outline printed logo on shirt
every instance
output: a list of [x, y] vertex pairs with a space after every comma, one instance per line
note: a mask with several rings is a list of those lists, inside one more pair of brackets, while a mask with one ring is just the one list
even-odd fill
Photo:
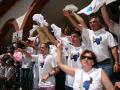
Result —
[[83, 87], [86, 89], [84, 90], [89, 90], [90, 84], [92, 84], [93, 79], [90, 77], [90, 80], [87, 80], [83, 82]]
[[75, 54], [71, 53], [70, 54], [71, 60], [77, 61], [80, 55], [79, 52]]
[[102, 39], [101, 35], [100, 37], [95, 37], [97, 38], [93, 37], [93, 42], [97, 44], [98, 45], [101, 43]]
[[92, 10], [93, 10], [91, 6], [87, 8], [87, 12], [92, 12]]
[[44, 62], [40, 63], [41, 68], [43, 68], [44, 64]]

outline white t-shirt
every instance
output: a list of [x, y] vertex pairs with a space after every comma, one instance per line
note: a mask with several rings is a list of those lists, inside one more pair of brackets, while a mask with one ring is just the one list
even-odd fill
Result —
[[56, 58], [57, 54], [57, 47], [54, 45], [50, 45], [49, 53], [54, 57]]
[[[23, 57], [22, 60], [23, 58], [22, 62], [22, 66], [20, 67], [25, 68], [31, 68], [32, 66], [32, 62], [30, 58], [28, 57], [23, 53]], [[28, 47], [25, 49], [27, 53], [32, 54], [33, 54], [33, 48], [32, 47]]]
[[[74, 46], [70, 44], [66, 44], [65, 46], [64, 44], [63, 54], [64, 52], [64, 57], [66, 65], [68, 65], [70, 67], [77, 68], [81, 68], [80, 58], [81, 54], [86, 48], [83, 44], [79, 47], [74, 47]], [[66, 79], [65, 84], [70, 87], [74, 86], [73, 85], [74, 78], [71, 76], [67, 74], [66, 75]]]
[[25, 68], [31, 68], [32, 66], [32, 62], [30, 58], [29, 57], [25, 57], [27, 56], [23, 54], [22, 66], [20, 67]]
[[[57, 67], [57, 65], [54, 58], [53, 59], [52, 55], [49, 54], [45, 56], [45, 57], [44, 59], [42, 54], [37, 54], [39, 55], [32, 55], [33, 59], [37, 64], [38, 65], [39, 77], [39, 83], [41, 83], [41, 78], [45, 75], [46, 75], [51, 72], [53, 68]], [[53, 76], [49, 77], [47, 81], [46, 82], [48, 81], [49, 83], [50, 81], [50, 84], [55, 86], [55, 79], [54, 74]]]
[[117, 46], [117, 42], [115, 40], [113, 36], [110, 32], [107, 31], [103, 28], [99, 30], [94, 32], [93, 30], [88, 29], [84, 28], [82, 31], [82, 39], [85, 44], [96, 54], [98, 62], [102, 61], [108, 58], [112, 58], [110, 56], [109, 48], [111, 48], [115, 46]]
[[88, 72], [83, 71], [83, 69], [77, 69], [75, 72], [74, 80], [73, 89], [76, 90], [103, 90], [103, 85], [101, 81], [101, 73], [102, 69], [100, 68], [98, 69], [94, 68]]

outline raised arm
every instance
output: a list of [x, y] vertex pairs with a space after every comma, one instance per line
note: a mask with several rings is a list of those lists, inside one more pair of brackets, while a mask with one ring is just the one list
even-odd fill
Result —
[[30, 53], [29, 53], [24, 49], [18, 48], [15, 52], [21, 51], [20, 52], [24, 54], [25, 54], [26, 57], [32, 59], [32, 57]]
[[42, 29], [43, 31], [47, 36], [53, 44], [57, 46], [58, 41], [56, 39], [51, 33], [48, 29], [48, 28], [44, 26], [45, 27], [41, 27], [41, 31]]
[[106, 5], [103, 5], [101, 8], [101, 12], [103, 19], [105, 23], [109, 28], [113, 30], [113, 27], [114, 23], [110, 18], [107, 10]]
[[34, 48], [32, 49], [36, 49], [33, 41], [30, 41], [33, 43], [31, 43], [28, 41], [19, 40], [18, 42], [17, 40], [17, 43], [21, 43], [22, 44], [26, 47], [28, 46]]
[[68, 18], [68, 19], [72, 24], [75, 28], [79, 29], [80, 33], [82, 29], [82, 28], [87, 26], [86, 25], [86, 24], [82, 17], [78, 15], [74, 12], [68, 11], [63, 11], [63, 15]]
[[87, 27], [85, 22], [83, 18], [74, 12], [73, 11], [73, 15], [79, 23], [80, 25], [81, 23], [82, 27]]
[[72, 12], [70, 11], [63, 11], [63, 14], [66, 18], [67, 16], [67, 18], [76, 29], [78, 26], [78, 22], [75, 20], [76, 19], [72, 17]]
[[58, 43], [57, 48], [58, 46], [57, 51], [57, 61], [59, 68], [65, 72], [65, 73], [70, 75], [73, 76], [75, 75], [75, 69], [68, 66], [64, 64], [63, 63], [62, 58], [63, 60], [62, 56], [63, 58], [62, 53], [62, 44], [60, 43]]

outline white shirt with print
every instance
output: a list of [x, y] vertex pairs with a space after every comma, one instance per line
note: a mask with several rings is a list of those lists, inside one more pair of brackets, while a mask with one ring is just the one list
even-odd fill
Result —
[[[64, 47], [63, 51], [64, 53], [64, 57], [66, 65], [68, 65], [70, 67], [77, 68], [81, 68], [80, 58], [81, 54], [87, 47], [86, 48], [83, 44], [79, 47], [74, 47], [73, 45], [68, 43], [69, 44], [65, 44]], [[73, 83], [74, 79], [73, 77], [67, 74], [66, 75], [66, 79], [65, 84], [70, 87], [73, 87]]]
[[75, 71], [75, 74], [74, 79], [75, 77], [74, 82], [73, 89], [76, 90], [103, 90], [103, 85], [101, 79], [101, 73], [102, 69], [100, 68], [98, 69], [94, 68], [92, 69], [88, 72], [86, 72], [82, 69], [79, 69]]
[[[43, 58], [43, 55], [41, 54], [37, 54], [39, 55], [32, 55], [33, 59], [33, 61], [34, 59], [36, 64], [37, 62], [39, 74], [39, 83], [41, 83], [41, 78], [51, 72], [53, 68], [57, 67], [57, 65], [54, 58], [53, 59], [52, 55], [49, 54], [47, 55]], [[55, 86], [55, 79], [54, 75], [50, 77], [49, 77], [47, 81], [51, 83], [50, 84]]]
[[99, 30], [94, 32], [93, 30], [87, 29], [84, 28], [82, 31], [82, 39], [85, 44], [96, 54], [98, 62], [102, 61], [108, 58], [112, 58], [110, 56], [109, 48], [111, 48], [115, 46], [117, 46], [117, 42], [116, 41], [111, 33], [105, 30], [105, 28], [103, 28]]

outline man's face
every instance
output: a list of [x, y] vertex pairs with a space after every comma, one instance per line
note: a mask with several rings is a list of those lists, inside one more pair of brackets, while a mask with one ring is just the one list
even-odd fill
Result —
[[45, 55], [48, 51], [48, 49], [45, 44], [41, 44], [40, 49], [41, 54]]
[[92, 18], [89, 23], [90, 27], [93, 31], [96, 31], [100, 29], [100, 21], [96, 18]]
[[80, 36], [79, 36], [76, 34], [71, 34], [71, 39], [72, 43], [75, 43], [80, 42]]

